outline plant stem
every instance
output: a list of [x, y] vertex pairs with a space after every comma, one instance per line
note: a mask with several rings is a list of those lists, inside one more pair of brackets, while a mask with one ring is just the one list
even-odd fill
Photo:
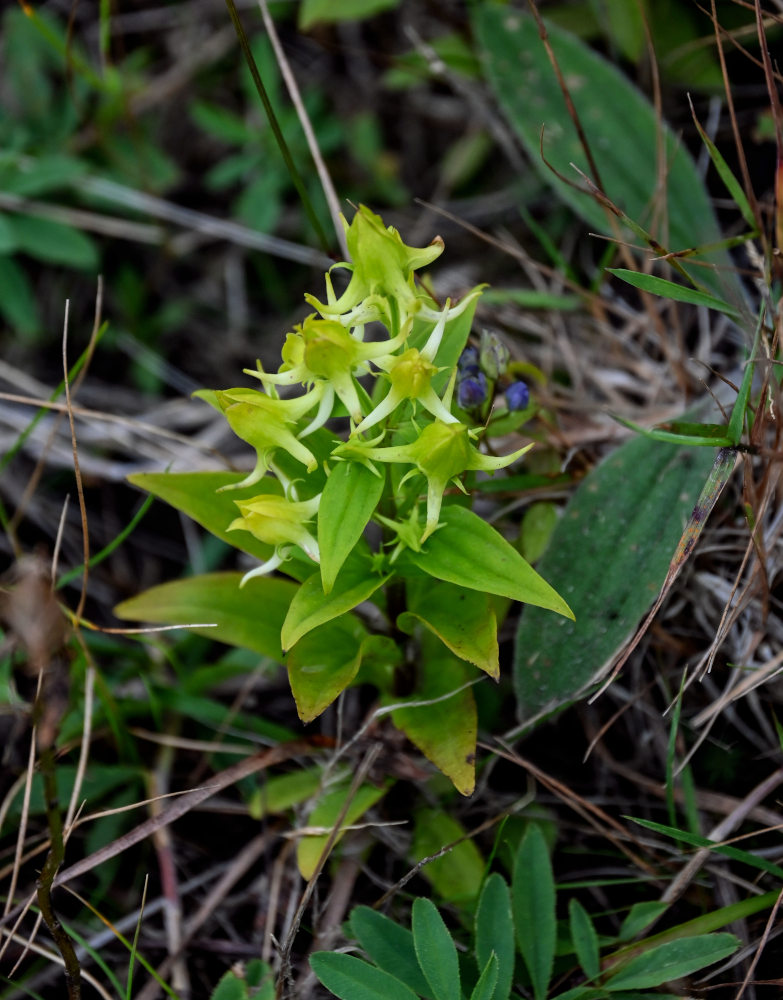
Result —
[[50, 746], [41, 750], [39, 764], [43, 780], [47, 817], [51, 846], [37, 881], [37, 900], [44, 920], [64, 961], [66, 982], [69, 1000], [81, 1000], [81, 970], [71, 939], [60, 923], [52, 902], [52, 884], [64, 858], [64, 846], [62, 820], [57, 794], [54, 752]]

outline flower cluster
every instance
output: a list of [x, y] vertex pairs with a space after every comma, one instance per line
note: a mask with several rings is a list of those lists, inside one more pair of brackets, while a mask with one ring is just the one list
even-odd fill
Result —
[[481, 334], [479, 345], [469, 344], [463, 351], [458, 361], [457, 390], [457, 402], [460, 408], [479, 417], [484, 416], [497, 387], [503, 386], [507, 412], [525, 411], [530, 402], [529, 388], [525, 382], [511, 377], [509, 364], [510, 356], [507, 348], [497, 336], [485, 330]]
[[[382, 526], [390, 545], [417, 550], [438, 527], [444, 492], [451, 483], [462, 489], [461, 476], [472, 469], [492, 472], [513, 463], [527, 448], [502, 457], [484, 455], [474, 443], [477, 434], [450, 411], [455, 382], [459, 385], [459, 405], [465, 410], [473, 399], [478, 401], [487, 378], [498, 379], [509, 359], [494, 339], [460, 354], [467, 340], [472, 313], [482, 287], [473, 288], [458, 304], [440, 307], [415, 282], [414, 271], [434, 261], [444, 249], [439, 237], [425, 249], [406, 246], [398, 233], [365, 207], [360, 207], [350, 225], [343, 219], [352, 262], [334, 265], [350, 272], [350, 281], [341, 296], [335, 293], [330, 273], [326, 275], [326, 302], [305, 296], [315, 311], [286, 336], [279, 371], [245, 370], [262, 384], [260, 389], [240, 388], [199, 394], [223, 413], [234, 432], [256, 450], [256, 467], [236, 488], [252, 486], [271, 472], [283, 489], [238, 502], [239, 514], [229, 528], [248, 532], [273, 547], [274, 555], [248, 576], [271, 571], [287, 558], [295, 547], [316, 563], [320, 560], [317, 524], [324, 489], [314, 492], [312, 483], [323, 483], [340, 463], [358, 463], [389, 484], [375, 510], [366, 515]], [[365, 340], [368, 324], [386, 329], [383, 339]], [[334, 433], [332, 417], [347, 417], [347, 434]], [[507, 393], [509, 407], [520, 404], [520, 388]], [[294, 388], [297, 394], [282, 398], [279, 391]], [[420, 522], [420, 503], [424, 502], [424, 520]]]

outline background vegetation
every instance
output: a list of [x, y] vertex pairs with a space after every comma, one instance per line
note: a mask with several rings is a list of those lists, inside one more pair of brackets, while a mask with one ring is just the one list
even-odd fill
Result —
[[[692, 0], [553, 0], [541, 6], [594, 157], [586, 158], [527, 6], [389, 0], [268, 5], [286, 64], [296, 81], [342, 211], [365, 202], [415, 246], [441, 234], [447, 251], [426, 277], [435, 295], [457, 297], [481, 281], [475, 328], [499, 333], [530, 385], [536, 418], [523, 430], [537, 445], [521, 466], [483, 490], [479, 508], [561, 592], [577, 613], [576, 631], [561, 630], [554, 617], [512, 608], [501, 631], [501, 680], [473, 687], [479, 711], [477, 786], [465, 799], [383, 718], [366, 687], [349, 689], [336, 706], [306, 728], [298, 721], [284, 670], [250, 650], [188, 632], [128, 634], [112, 610], [144, 589], [181, 576], [249, 566], [235, 550], [159, 501], [150, 506], [128, 475], [156, 471], [249, 468], [249, 451], [190, 393], [203, 387], [233, 386], [257, 356], [274, 368], [285, 333], [308, 313], [304, 291], [321, 294], [323, 271], [344, 256], [282, 67], [256, 4], [237, 3], [238, 15], [305, 194], [304, 201], [271, 131], [227, 8], [216, 0], [154, 4], [101, 1], [3, 6], [0, 62], [1, 547], [5, 568], [0, 662], [2, 997], [64, 995], [59, 956], [68, 945], [37, 928], [38, 902], [22, 915], [37, 882], [61, 862], [70, 879], [52, 897], [85, 979], [105, 996], [325, 996], [307, 957], [360, 942], [365, 956], [402, 978], [371, 949], [372, 919], [357, 904], [430, 934], [435, 948], [406, 988], [436, 1000], [453, 996], [425, 970], [450, 969], [456, 961], [468, 997], [488, 959], [488, 915], [504, 913], [504, 890], [514, 905], [505, 969], [512, 994], [777, 996], [780, 988], [777, 66], [762, 63], [781, 37], [779, 4]], [[597, 700], [588, 700], [618, 659], [665, 579], [687, 517], [712, 468], [714, 447], [687, 448], [637, 438], [611, 415], [648, 427], [681, 419], [725, 424], [715, 401], [731, 412], [749, 357], [756, 361], [740, 451], [724, 462], [716, 505], [654, 622]], [[719, 931], [723, 944], [700, 944], [700, 961], [672, 963], [666, 979], [626, 973], [638, 940], [641, 950]], [[696, 281], [703, 297], [662, 298], [607, 269]], [[643, 230], [628, 231], [568, 165], [573, 161]], [[329, 830], [339, 821], [353, 824], [327, 859], [320, 857]], [[64, 861], [50, 848], [61, 820], [67, 833]], [[530, 898], [520, 871], [538, 872], [540, 895]], [[172, 826], [160, 818], [175, 793], [181, 817]], [[522, 15], [517, 37], [501, 19], [510, 12]], [[430, 897], [446, 924], [442, 927], [417, 897]], [[653, 259], [698, 247], [668, 267]], [[511, 427], [504, 453], [525, 443]], [[711, 156], [694, 117], [723, 157]]]

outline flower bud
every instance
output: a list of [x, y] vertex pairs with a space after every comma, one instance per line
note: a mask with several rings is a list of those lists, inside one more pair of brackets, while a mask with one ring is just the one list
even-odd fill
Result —
[[479, 370], [476, 374], [468, 375], [459, 380], [457, 391], [457, 400], [459, 407], [465, 410], [475, 409], [482, 405], [487, 399], [488, 390], [486, 376]]
[[505, 372], [511, 355], [504, 343], [493, 333], [482, 329], [479, 355], [481, 368], [488, 377], [494, 381]]
[[520, 411], [526, 409], [530, 401], [530, 395], [528, 385], [523, 381], [519, 380], [510, 384], [505, 391], [505, 399], [509, 412]]

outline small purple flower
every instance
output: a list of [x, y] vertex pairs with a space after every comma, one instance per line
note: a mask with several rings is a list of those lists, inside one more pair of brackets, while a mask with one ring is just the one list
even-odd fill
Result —
[[459, 357], [457, 363], [459, 373], [473, 375], [477, 374], [479, 369], [479, 354], [478, 350], [475, 346], [469, 345], [462, 351]]
[[459, 380], [457, 391], [457, 403], [463, 410], [472, 410], [482, 405], [487, 400], [487, 381], [485, 375], [480, 370], [477, 374], [466, 376]]
[[505, 391], [505, 398], [508, 409], [511, 412], [518, 411], [526, 409], [530, 401], [530, 395], [528, 385], [523, 381], [519, 380], [510, 384]]

